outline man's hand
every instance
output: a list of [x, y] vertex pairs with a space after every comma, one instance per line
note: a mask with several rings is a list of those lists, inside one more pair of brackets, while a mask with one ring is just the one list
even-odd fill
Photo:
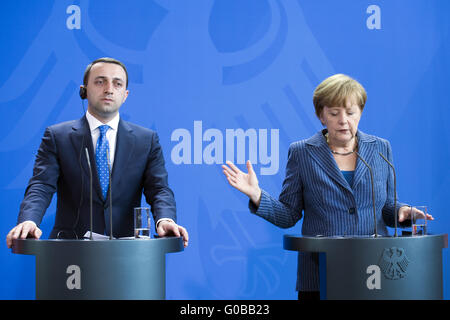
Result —
[[165, 220], [158, 223], [157, 232], [160, 237], [172, 236], [179, 237], [183, 237], [184, 245], [184, 247], [187, 247], [189, 238], [187, 230], [183, 227], [178, 225], [175, 222], [171, 221]]
[[36, 239], [40, 238], [42, 234], [42, 232], [33, 221], [26, 221], [19, 224], [10, 231], [6, 237], [7, 247], [10, 248], [12, 247], [12, 243], [13, 239], [25, 239], [28, 237], [32, 237]]

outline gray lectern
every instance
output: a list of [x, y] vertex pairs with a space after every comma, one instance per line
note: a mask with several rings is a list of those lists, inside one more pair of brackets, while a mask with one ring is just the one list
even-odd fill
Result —
[[36, 255], [36, 299], [57, 299], [61, 300], [70, 299], [134, 299], [165, 299], [165, 253], [178, 252], [184, 250], [182, 237], [165, 238], [142, 240], [38, 240], [29, 239], [13, 241], [13, 253]]
[[293, 251], [314, 252], [319, 254], [320, 292], [321, 299], [347, 299], [351, 300], [362, 299], [443, 299], [443, 282], [442, 249], [448, 247], [448, 234], [438, 235], [395, 237], [304, 237], [294, 235], [284, 235], [284, 249]]

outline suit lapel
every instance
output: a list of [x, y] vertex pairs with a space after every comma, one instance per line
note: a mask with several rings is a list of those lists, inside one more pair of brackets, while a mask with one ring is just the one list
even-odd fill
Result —
[[89, 125], [84, 115], [84, 117], [74, 123], [70, 137], [72, 143], [75, 150], [75, 154], [79, 156], [80, 162], [83, 169], [84, 174], [88, 175], [88, 180], [90, 175], [85, 153], [85, 148], [88, 148], [89, 157], [92, 170], [93, 182], [93, 188], [98, 195], [99, 199], [103, 198], [99, 181], [97, 171], [94, 150], [92, 142], [92, 137], [90, 131]]
[[340, 171], [326, 142], [325, 138], [321, 131], [306, 141], [307, 146], [307, 150], [312, 158], [324, 171], [329, 177], [342, 186], [352, 192], [352, 190]]
[[[135, 135], [132, 133], [133, 131], [127, 123], [120, 119], [118, 126], [118, 130], [116, 140], [116, 144], [114, 160], [111, 179], [112, 179], [112, 190], [114, 193], [114, 185], [117, 185], [122, 175], [125, 170], [133, 152], [135, 144]], [[109, 196], [108, 193], [107, 200]]]
[[[375, 151], [375, 145], [373, 142], [376, 140], [369, 136], [359, 131], [358, 132], [358, 153], [368, 164], [372, 163], [372, 159]], [[361, 180], [364, 176], [369, 170], [365, 164], [358, 157], [354, 175], [353, 184], [354, 189]]]

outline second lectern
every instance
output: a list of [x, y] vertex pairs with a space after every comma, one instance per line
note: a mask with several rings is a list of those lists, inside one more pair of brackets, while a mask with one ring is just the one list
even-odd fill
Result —
[[396, 299], [443, 299], [443, 282], [442, 249], [448, 247], [448, 234], [410, 237], [305, 237], [294, 235], [284, 235], [284, 248], [288, 250], [317, 253], [319, 257], [320, 291], [321, 299], [333, 299], [364, 300], [381, 299], [385, 300]]

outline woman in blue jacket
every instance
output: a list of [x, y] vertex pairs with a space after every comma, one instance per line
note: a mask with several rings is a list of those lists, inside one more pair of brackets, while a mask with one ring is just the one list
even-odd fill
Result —
[[[373, 171], [377, 231], [378, 235], [388, 235], [387, 226], [394, 227], [394, 208], [398, 209], [398, 221], [402, 226], [410, 216], [410, 207], [398, 202], [394, 207], [393, 173], [381, 154], [392, 163], [392, 153], [390, 144], [387, 140], [358, 131], [358, 126], [367, 97], [365, 90], [357, 81], [343, 74], [336, 74], [324, 80], [315, 90], [313, 99], [316, 115], [326, 128], [307, 139], [290, 144], [285, 180], [278, 201], [258, 186], [258, 180], [250, 162], [247, 162], [248, 173], [244, 173], [229, 161], [222, 167], [230, 185], [250, 197], [249, 207], [251, 212], [282, 228], [292, 227], [303, 217], [302, 233], [304, 236], [373, 235], [375, 230], [371, 181], [369, 169], [360, 159], [357, 154], [369, 164]], [[319, 299], [318, 254], [299, 252], [297, 288], [299, 292], [299, 299]]]

